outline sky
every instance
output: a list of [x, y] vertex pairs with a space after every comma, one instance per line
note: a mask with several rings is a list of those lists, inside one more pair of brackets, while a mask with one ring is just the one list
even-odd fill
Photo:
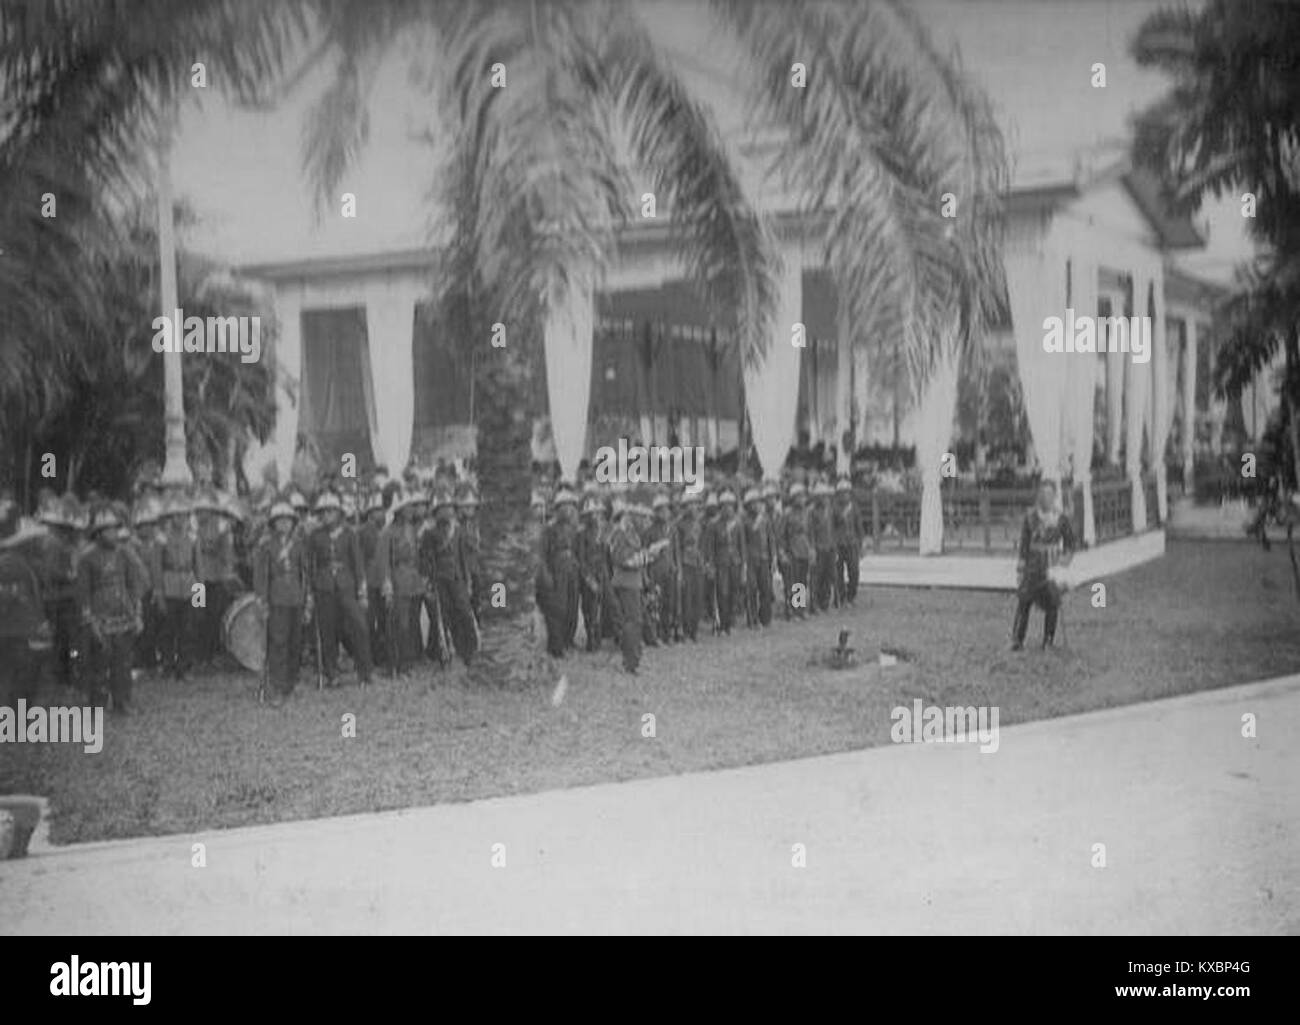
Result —
[[[310, 188], [302, 171], [301, 141], [306, 112], [327, 80], [325, 71], [306, 82], [272, 114], [231, 109], [215, 90], [195, 91], [195, 101], [184, 112], [173, 159], [174, 188], [194, 205], [201, 219], [189, 241], [234, 264], [307, 256], [365, 252], [425, 244], [436, 230], [437, 218], [426, 198], [436, 169], [436, 150], [412, 136], [438, 127], [425, 99], [408, 85], [408, 69], [416, 47], [409, 41], [385, 63], [370, 100], [371, 138], [365, 153], [339, 191], [357, 195], [357, 218], [342, 220], [336, 203], [317, 222]], [[1141, 71], [1128, 54], [1129, 43], [1142, 20], [1161, 5], [1145, 0], [917, 0], [917, 8], [943, 50], [957, 48], [966, 72], [988, 92], [1007, 138], [1013, 159], [1013, 180], [1029, 181], [1067, 169], [1076, 150], [1106, 143], [1123, 145], [1132, 114], [1162, 94], [1167, 84], [1159, 74]], [[644, 23], [690, 85], [708, 99], [724, 129], [739, 129], [744, 123], [743, 104], [725, 88], [734, 53], [698, 3], [681, 0], [654, 0], [641, 8]], [[1204, 211], [1211, 240], [1206, 252], [1179, 259], [1191, 270], [1221, 280], [1248, 251], [1238, 204], [1227, 202]], [[1092, 87], [1092, 64], [1106, 64], [1106, 88]]]

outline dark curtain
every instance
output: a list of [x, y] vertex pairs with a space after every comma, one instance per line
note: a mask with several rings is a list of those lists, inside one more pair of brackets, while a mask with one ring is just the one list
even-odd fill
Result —
[[306, 311], [302, 315], [302, 336], [303, 384], [299, 431], [313, 440], [325, 469], [340, 468], [343, 454], [350, 453], [356, 456], [359, 469], [373, 465], [365, 390], [365, 348], [367, 341], [364, 307]]

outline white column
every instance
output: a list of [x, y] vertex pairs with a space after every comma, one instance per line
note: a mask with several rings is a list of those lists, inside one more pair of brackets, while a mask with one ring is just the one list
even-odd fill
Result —
[[586, 443], [590, 390], [594, 318], [594, 294], [591, 277], [579, 275], [571, 279], [563, 289], [550, 297], [544, 331], [550, 422], [556, 453], [564, 480], [574, 481]]
[[366, 291], [367, 348], [372, 380], [374, 418], [372, 444], [376, 458], [385, 464], [393, 478], [399, 477], [409, 460], [414, 426], [414, 390], [413, 335], [417, 289], [410, 284], [379, 281], [368, 285]]
[[921, 390], [917, 428], [917, 460], [922, 479], [922, 495], [919, 537], [921, 555], [940, 555], [943, 551], [942, 460], [951, 438], [956, 403], [959, 362], [955, 324], [947, 336], [939, 341], [943, 348], [930, 377]]
[[[1123, 434], [1123, 419], [1125, 382], [1126, 378], [1125, 367], [1128, 357], [1121, 354], [1108, 353], [1105, 357], [1105, 370], [1107, 386], [1107, 401], [1106, 414], [1107, 418], [1106, 443], [1107, 463], [1112, 466], [1118, 465]], [[1126, 312], [1119, 301], [1119, 296], [1112, 295], [1111, 316], [1124, 316]]]
[[1186, 493], [1191, 496], [1193, 489], [1196, 416], [1195, 404], [1197, 365], [1197, 324], [1195, 315], [1193, 311], [1187, 315], [1185, 322], [1184, 368], [1182, 402], [1183, 415], [1183, 446], [1182, 455], [1183, 471]]
[[795, 246], [785, 250], [780, 283], [778, 312], [766, 352], [756, 366], [744, 368], [743, 376], [754, 447], [765, 478], [774, 480], [779, 476], [794, 438], [801, 356], [801, 350], [792, 343], [794, 324], [802, 322], [802, 255]]
[[869, 366], [869, 358], [865, 346], [859, 345], [853, 349], [853, 402], [856, 407], [857, 419], [855, 438], [855, 448], [868, 443], [870, 435], [871, 413]]
[[[1135, 533], [1146, 528], [1146, 507], [1141, 475], [1143, 429], [1146, 423], [1150, 395], [1147, 378], [1148, 363], [1135, 363], [1131, 354], [1121, 355], [1125, 362], [1125, 382], [1126, 470], [1131, 489], [1132, 526]], [[1151, 277], [1147, 270], [1134, 270], [1134, 317], [1149, 316], [1148, 287]]]
[[[1096, 543], [1096, 530], [1091, 488], [1091, 463], [1094, 437], [1095, 401], [1098, 361], [1095, 355], [1078, 353], [1060, 357], [1071, 361], [1070, 373], [1066, 383], [1068, 442], [1073, 472], [1073, 482], [1082, 489], [1083, 542], [1090, 547]], [[1096, 316], [1098, 303], [1097, 292], [1098, 269], [1091, 238], [1084, 236], [1072, 253], [1072, 304], [1077, 316]]]
[[841, 311], [837, 319], [837, 357], [836, 364], [835, 443], [837, 450], [837, 474], [844, 476], [850, 473], [852, 454], [852, 438], [847, 447], [844, 443], [844, 436], [851, 426], [853, 370], [853, 346], [847, 316]]
[[289, 486], [296, 447], [303, 381], [303, 367], [301, 329], [302, 300], [300, 288], [294, 284], [277, 289], [275, 302], [278, 330], [276, 345], [275, 399], [276, 403], [275, 452], [279, 488]]
[[1148, 369], [1152, 377], [1152, 388], [1150, 418], [1151, 461], [1156, 480], [1157, 514], [1162, 525], [1168, 521], [1167, 473], [1165, 459], [1170, 422], [1168, 336], [1167, 327], [1163, 266], [1153, 280], [1152, 339], [1151, 359]]

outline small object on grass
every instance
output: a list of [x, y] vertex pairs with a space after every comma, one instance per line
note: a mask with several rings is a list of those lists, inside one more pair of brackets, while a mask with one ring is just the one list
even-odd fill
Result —
[[29, 842], [41, 818], [41, 804], [39, 799], [27, 796], [13, 795], [0, 796], [0, 816], [8, 819], [10, 824], [7, 829], [0, 821], [0, 860], [25, 857], [27, 855]]
[[897, 665], [898, 659], [896, 655], [888, 653], [882, 650], [879, 654], [878, 663], [882, 667], [889, 667]]
[[558, 707], [562, 702], [566, 694], [568, 685], [567, 674], [562, 674], [554, 691], [551, 700], [553, 706]]
[[838, 644], [830, 650], [819, 655], [815, 654], [809, 659], [809, 664], [821, 664], [833, 669], [841, 669], [848, 668], [856, 664], [855, 648], [851, 647], [847, 644], [850, 634], [850, 630], [844, 629], [839, 631]]

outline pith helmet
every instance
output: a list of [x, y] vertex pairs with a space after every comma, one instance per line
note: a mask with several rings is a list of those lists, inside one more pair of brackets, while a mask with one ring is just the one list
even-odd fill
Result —
[[140, 500], [136, 505], [133, 517], [133, 521], [136, 526], [146, 526], [156, 524], [161, 517], [162, 507], [158, 501], [150, 496]]
[[57, 496], [51, 495], [42, 504], [36, 516], [37, 521], [43, 524], [53, 526], [68, 526], [67, 521], [64, 515], [63, 503]]
[[652, 501], [652, 510], [657, 510], [661, 508], [670, 508], [670, 501], [667, 495], [660, 493], [655, 496]]
[[314, 508], [316, 512], [323, 512], [332, 510], [341, 512], [342, 508], [338, 497], [332, 491], [324, 491], [317, 499]]
[[789, 498], [793, 500], [797, 499], [802, 500], [806, 495], [806, 487], [801, 483], [796, 482], [792, 484], [789, 490]]
[[288, 501], [292, 508], [299, 512], [309, 510], [310, 504], [304, 495], [300, 492], [296, 490], [291, 492]]
[[718, 493], [710, 492], [705, 500], [704, 504], [706, 509], [717, 509], [719, 505]]
[[294, 509], [290, 503], [286, 501], [276, 501], [271, 508], [268, 517], [268, 523], [273, 525], [278, 519], [287, 519], [296, 521], [297, 515]]
[[744, 493], [743, 503], [747, 506], [751, 504], [760, 502], [763, 498], [758, 488], [750, 488]]
[[838, 494], [846, 494], [851, 493], [851, 484], [847, 478], [840, 478], [835, 485], [835, 492]]
[[192, 505], [193, 511], [225, 514], [225, 511], [215, 489], [210, 487], [201, 487], [196, 491]]
[[683, 505], [697, 505], [701, 500], [700, 493], [687, 490], [683, 494], [681, 500]]
[[246, 520], [247, 516], [243, 503], [235, 494], [228, 492], [219, 492], [217, 498], [217, 512], [235, 521], [242, 522]]
[[192, 510], [190, 503], [182, 493], [176, 492], [164, 500], [161, 517], [188, 517]]
[[557, 507], [563, 504], [577, 504], [577, 498], [575, 494], [567, 488], [561, 488], [556, 494], [553, 500], [553, 504]]
[[820, 482], [814, 486], [812, 493], [814, 498], [822, 498], [831, 496], [834, 493], [832, 488], [824, 482]]
[[761, 489], [761, 494], [764, 499], [774, 498], [778, 498], [780, 493], [776, 484], [772, 482], [766, 482]]
[[96, 510], [91, 520], [89, 528], [90, 535], [93, 537], [105, 530], [120, 528], [123, 524], [123, 520], [112, 506], [106, 504]]
[[718, 499], [719, 504], [727, 504], [736, 505], [736, 495], [729, 489], [727, 489], [722, 491]]

